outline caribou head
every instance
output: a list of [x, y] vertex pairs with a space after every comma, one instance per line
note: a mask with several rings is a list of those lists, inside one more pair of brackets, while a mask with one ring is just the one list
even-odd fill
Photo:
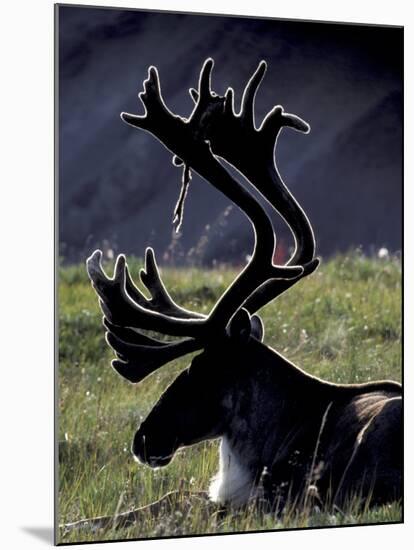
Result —
[[[356, 491], [382, 499], [399, 497], [401, 490], [401, 385], [388, 381], [354, 385], [338, 385], [325, 382], [307, 374], [263, 343], [263, 325], [257, 311], [317, 268], [319, 260], [315, 255], [315, 239], [309, 220], [282, 180], [275, 164], [274, 147], [284, 126], [308, 134], [310, 126], [296, 115], [284, 112], [281, 106], [274, 107], [257, 128], [254, 112], [255, 95], [266, 70], [266, 62], [261, 62], [244, 89], [240, 112], [235, 112], [232, 88], [222, 97], [211, 90], [212, 59], [207, 59], [201, 70], [197, 90], [190, 89], [195, 106], [188, 119], [175, 115], [167, 108], [162, 97], [157, 69], [151, 66], [140, 97], [145, 109], [144, 115], [120, 114], [124, 121], [155, 136], [173, 154], [173, 164], [182, 167], [182, 190], [174, 212], [175, 223], [181, 225], [185, 199], [193, 170], [224, 194], [245, 213], [253, 228], [255, 243], [249, 262], [206, 315], [185, 309], [174, 302], [161, 279], [153, 250], [148, 247], [140, 280], [150, 294], [148, 299], [134, 283], [124, 256], [118, 255], [112, 279], [106, 275], [101, 264], [101, 251], [95, 251], [87, 261], [88, 273], [104, 314], [107, 341], [117, 356], [111, 365], [123, 377], [135, 384], [166, 363], [191, 352], [200, 352], [168, 388], [135, 434], [132, 449], [136, 459], [153, 467], [168, 465], [178, 448], [213, 438], [222, 438], [220, 472], [211, 487], [211, 497], [216, 501], [238, 505], [243, 504], [254, 494], [265, 470], [267, 474], [266, 493], [270, 500], [283, 499], [284, 490], [292, 498], [298, 498], [317, 482], [319, 493], [336, 500]], [[273, 264], [277, 242], [271, 220], [262, 206], [249, 190], [232, 177], [223, 164], [222, 159], [233, 166], [283, 218], [291, 230], [295, 244], [294, 252], [284, 265]], [[144, 334], [148, 330], [175, 338], [166, 342]]]

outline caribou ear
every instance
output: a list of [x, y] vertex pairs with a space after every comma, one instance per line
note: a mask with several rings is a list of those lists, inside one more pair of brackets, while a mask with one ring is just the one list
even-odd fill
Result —
[[253, 315], [250, 320], [251, 324], [251, 335], [259, 341], [262, 342], [264, 337], [264, 327], [262, 319], [257, 315]]
[[238, 310], [231, 320], [229, 326], [228, 330], [229, 334], [232, 339], [237, 339], [240, 343], [244, 343], [248, 341], [252, 333], [252, 320], [247, 310], [242, 308]]

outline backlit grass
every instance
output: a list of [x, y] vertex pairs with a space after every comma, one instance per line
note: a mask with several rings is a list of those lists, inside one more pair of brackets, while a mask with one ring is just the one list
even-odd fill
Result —
[[[206, 490], [218, 464], [217, 441], [207, 442], [181, 451], [167, 468], [155, 470], [139, 465], [131, 458], [130, 445], [136, 428], [177, 373], [187, 365], [191, 357], [187, 356], [157, 371], [137, 386], [131, 385], [116, 374], [109, 365], [113, 355], [106, 344], [97, 299], [82, 265], [59, 269], [59, 524], [67, 523], [88, 517], [113, 514], [153, 502], [169, 491], [179, 489]], [[401, 380], [401, 266], [398, 258], [369, 259], [356, 253], [324, 262], [316, 273], [302, 281], [261, 312], [266, 329], [265, 342], [310, 373], [333, 382], [350, 383], [381, 379]], [[150, 517], [131, 528], [92, 534], [87, 532], [71, 533], [60, 538], [60, 542], [172, 536], [206, 533], [229, 532], [401, 521], [400, 503], [364, 510], [351, 503], [346, 510], [321, 510], [317, 507], [309, 507], [305, 510], [288, 510], [279, 519], [251, 508], [224, 516], [207, 514], [202, 504], [183, 514], [178, 506], [176, 512], [157, 519]], [[163, 269], [163, 279], [176, 301], [185, 307], [206, 313], [235, 276], [236, 271], [231, 269], [203, 270], [202, 269]], [[141, 264], [139, 260], [128, 261], [136, 278]]]

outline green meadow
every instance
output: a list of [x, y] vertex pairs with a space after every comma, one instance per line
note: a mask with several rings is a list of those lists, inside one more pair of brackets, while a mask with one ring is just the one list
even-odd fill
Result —
[[[153, 470], [134, 461], [130, 451], [133, 436], [140, 422], [149, 412], [164, 390], [192, 358], [187, 356], [163, 367], [136, 386], [122, 379], [109, 365], [113, 355], [106, 343], [97, 298], [89, 282], [84, 265], [59, 268], [59, 429], [58, 444], [59, 466], [59, 525], [96, 516], [113, 514], [148, 504], [176, 489], [199, 491], [208, 489], [210, 479], [216, 472], [218, 464], [218, 441], [208, 441], [180, 451], [168, 467]], [[261, 311], [265, 327], [265, 342], [309, 373], [333, 382], [352, 383], [381, 379], [401, 380], [401, 263], [398, 257], [368, 258], [356, 252], [323, 262], [317, 272], [302, 281]], [[178, 501], [176, 510], [157, 517], [147, 516], [141, 523], [119, 530], [66, 532], [60, 529], [59, 543], [266, 530], [401, 521], [401, 502], [374, 508], [361, 507], [356, 500], [345, 509], [324, 509], [314, 506], [303, 509], [288, 509], [279, 518], [265, 513], [252, 506], [226, 515], [216, 514], [202, 501], [190, 506]], [[236, 275], [236, 270], [222, 267], [213, 270], [193, 268], [163, 268], [162, 274], [165, 284], [176, 301], [185, 307], [206, 313]], [[128, 259], [133, 276], [137, 280], [141, 260]], [[106, 267], [111, 274], [112, 264], [106, 263]]]

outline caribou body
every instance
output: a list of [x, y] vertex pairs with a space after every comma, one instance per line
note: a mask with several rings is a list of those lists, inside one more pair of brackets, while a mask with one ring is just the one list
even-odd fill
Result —
[[[151, 133], [171, 151], [175, 165], [183, 168], [182, 190], [175, 212], [175, 220], [181, 224], [185, 198], [193, 170], [223, 193], [245, 213], [254, 229], [255, 245], [250, 261], [217, 302], [209, 314], [205, 315], [182, 308], [174, 302], [161, 280], [153, 250], [147, 248], [145, 268], [140, 273], [140, 280], [151, 294], [147, 299], [133, 281], [124, 256], [118, 256], [113, 277], [109, 278], [102, 269], [100, 251], [95, 251], [87, 261], [88, 273], [103, 310], [107, 341], [117, 355], [111, 366], [123, 377], [135, 384], [169, 361], [191, 352], [199, 351], [188, 368], [179, 374], [137, 430], [132, 445], [133, 454], [139, 461], [152, 467], [167, 466], [179, 448], [210, 439], [221, 438], [219, 471], [210, 488], [210, 499], [224, 505], [243, 506], [260, 491], [270, 505], [281, 509], [287, 501], [299, 504], [311, 494], [325, 503], [339, 504], [356, 494], [364, 501], [385, 502], [400, 498], [402, 493], [402, 408], [401, 385], [391, 381], [344, 385], [329, 383], [307, 374], [263, 342], [263, 325], [257, 311], [317, 268], [319, 260], [315, 255], [315, 240], [310, 221], [281, 179], [274, 161], [274, 148], [281, 129], [286, 126], [307, 134], [309, 125], [295, 115], [284, 112], [281, 106], [274, 106], [257, 129], [254, 114], [255, 95], [267, 67], [262, 61], [244, 89], [240, 113], [235, 113], [231, 87], [222, 97], [211, 90], [212, 59], [207, 59], [200, 72], [198, 90], [189, 90], [195, 104], [190, 118], [182, 118], [170, 112], [162, 99], [157, 69], [151, 66], [140, 97], [146, 111], [144, 115], [121, 114], [122, 119], [133, 126]], [[257, 199], [226, 170], [220, 159], [232, 164], [282, 217], [291, 229], [295, 242], [295, 251], [285, 265], [273, 265], [276, 239], [270, 219]], [[177, 338], [166, 342], [148, 335], [142, 331], [150, 330]]]
[[307, 492], [316, 489], [321, 500], [339, 504], [355, 495], [361, 495], [376, 503], [399, 498], [401, 491], [401, 387], [395, 382], [378, 382], [354, 385], [338, 385], [324, 382], [307, 374], [252, 336], [248, 341], [236, 343], [230, 339], [211, 352], [207, 351], [194, 359], [190, 367], [181, 373], [165, 393], [136, 433], [133, 444], [133, 453], [142, 462], [154, 467], [164, 466], [170, 462], [178, 448], [212, 438], [221, 438], [219, 471], [210, 487], [210, 498], [219, 504], [244, 505], [256, 494], [261, 476], [266, 499], [282, 506], [285, 501], [294, 502], [306, 497]]

